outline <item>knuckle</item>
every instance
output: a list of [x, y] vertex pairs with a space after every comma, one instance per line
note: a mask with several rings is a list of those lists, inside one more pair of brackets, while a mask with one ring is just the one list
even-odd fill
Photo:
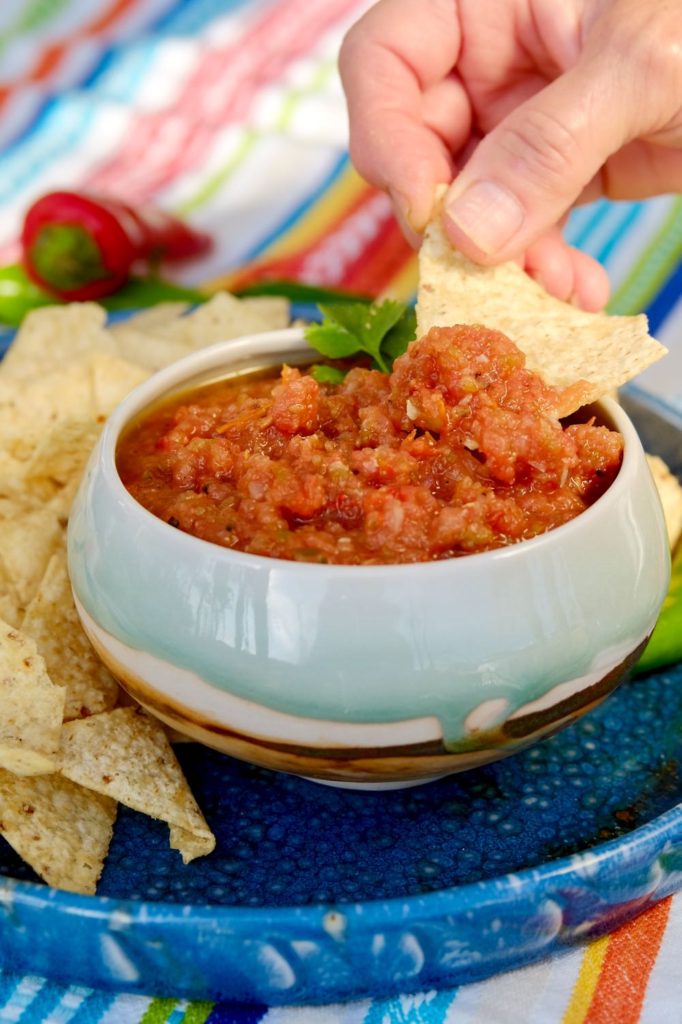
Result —
[[350, 28], [343, 38], [339, 49], [338, 62], [339, 69], [342, 80], [348, 72], [353, 70], [354, 65], [356, 65], [358, 42], [361, 42], [361, 38], [358, 34], [357, 24]]
[[646, 4], [644, 9], [631, 3], [628, 9], [629, 17], [607, 17], [597, 40], [608, 53], [616, 80], [621, 83], [621, 102], [628, 104], [628, 121], [639, 134], [663, 129], [680, 110], [680, 98], [682, 90], [682, 11], [679, 0], [659, 0], [654, 11]]
[[679, 82], [682, 71], [682, 20], [679, 2], [669, 3], [659, 0], [658, 8], [652, 15], [650, 10], [647, 17], [632, 10], [629, 17], [610, 18], [607, 26], [608, 44], [610, 50], [628, 70], [633, 82], [638, 84], [646, 74], [654, 75], [654, 81], [670, 83], [670, 74]]
[[630, 66], [650, 59], [654, 37], [654, 31], [651, 24], [639, 18], [611, 18], [608, 28], [608, 36], [611, 50]]
[[518, 122], [500, 128], [499, 145], [509, 157], [516, 171], [540, 186], [545, 182], [554, 189], [557, 179], [566, 179], [574, 162], [578, 145], [574, 133], [558, 118], [548, 112], [530, 108]]
[[357, 74], [362, 71], [368, 61], [368, 51], [373, 47], [374, 37], [367, 27], [368, 16], [366, 13], [347, 30], [341, 42], [338, 57], [338, 66], [342, 80]]

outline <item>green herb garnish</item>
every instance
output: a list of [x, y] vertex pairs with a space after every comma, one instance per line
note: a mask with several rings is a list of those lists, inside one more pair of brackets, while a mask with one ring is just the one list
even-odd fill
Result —
[[336, 367], [323, 364], [315, 364], [310, 367], [310, 374], [318, 383], [327, 383], [337, 385], [343, 381], [346, 375], [346, 372]]
[[401, 302], [386, 300], [379, 304], [349, 303], [320, 304], [319, 308], [323, 314], [323, 323], [310, 325], [305, 332], [306, 340], [323, 355], [332, 359], [341, 359], [363, 353], [370, 355], [375, 367], [385, 373], [390, 372], [394, 359], [405, 351], [409, 342], [415, 335], [415, 318], [414, 311]]
[[416, 339], [416, 313], [414, 307], [406, 307], [401, 317], [385, 336], [381, 346], [381, 351], [390, 361], [391, 368], [393, 361], [405, 352], [410, 342]]

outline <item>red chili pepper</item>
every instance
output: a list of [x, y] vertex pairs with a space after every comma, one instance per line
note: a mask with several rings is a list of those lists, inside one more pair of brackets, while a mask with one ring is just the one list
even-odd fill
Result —
[[66, 191], [48, 193], [35, 202], [26, 213], [22, 236], [25, 269], [32, 280], [54, 294], [65, 300], [91, 300], [113, 293], [130, 277], [132, 269], [142, 263], [154, 265], [161, 261], [181, 261], [203, 254], [211, 248], [210, 236], [192, 228], [173, 215], [148, 207], [134, 208], [116, 199]]

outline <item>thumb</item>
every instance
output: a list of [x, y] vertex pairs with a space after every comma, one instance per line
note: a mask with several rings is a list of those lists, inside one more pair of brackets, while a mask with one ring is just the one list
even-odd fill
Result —
[[608, 157], [630, 139], [630, 130], [627, 99], [616, 96], [609, 80], [608, 62], [602, 60], [577, 65], [507, 115], [481, 142], [447, 193], [444, 208], [444, 226], [452, 241], [469, 257], [483, 263], [494, 263], [517, 256], [562, 218]]

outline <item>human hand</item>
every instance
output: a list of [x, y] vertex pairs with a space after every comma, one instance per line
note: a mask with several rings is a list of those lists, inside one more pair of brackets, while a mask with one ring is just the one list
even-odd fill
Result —
[[453, 243], [470, 258], [485, 265], [520, 257], [527, 271], [560, 298], [572, 298], [587, 309], [600, 309], [608, 298], [608, 279], [600, 264], [564, 243], [559, 227], [572, 205], [603, 195], [613, 199], [639, 198], [682, 189], [682, 0], [461, 0], [380, 0], [348, 33], [340, 54], [340, 68], [349, 108], [351, 157], [362, 176], [390, 192], [405, 233], [415, 244], [430, 214], [435, 184], [453, 182], [446, 197], [443, 224]]

